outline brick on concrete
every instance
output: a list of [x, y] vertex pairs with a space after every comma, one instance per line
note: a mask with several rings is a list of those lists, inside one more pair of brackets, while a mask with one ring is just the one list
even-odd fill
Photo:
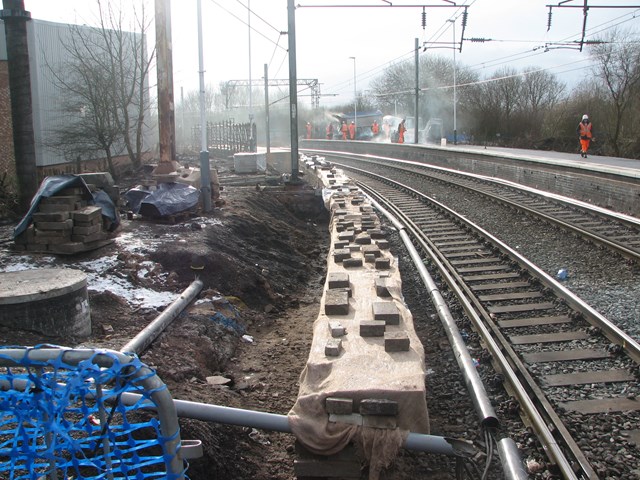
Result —
[[379, 249], [384, 250], [388, 250], [389, 248], [389, 244], [388, 240], [384, 239], [379, 239], [381, 240], [376, 240], [375, 244], [376, 244]]
[[325, 355], [328, 357], [336, 357], [340, 355], [342, 348], [342, 340], [337, 338], [330, 338], [325, 345]]
[[352, 242], [353, 241], [355, 237], [355, 233], [352, 231], [345, 231], [347, 232], [342, 232], [338, 234], [338, 239], [339, 241], [343, 241]]
[[373, 230], [369, 230], [368, 232], [372, 239], [384, 239], [386, 236], [384, 232], [380, 229], [371, 229]]
[[385, 399], [377, 399], [374, 398], [370, 399], [364, 399], [360, 401], [359, 408], [359, 413], [362, 415], [393, 416], [398, 414], [398, 404], [396, 401]]
[[340, 249], [338, 250], [334, 250], [333, 256], [336, 263], [338, 263], [342, 262], [351, 257], [351, 251], [348, 249]]
[[346, 333], [345, 327], [339, 322], [337, 321], [331, 321], [328, 323], [331, 335], [334, 338], [338, 338], [344, 336]]
[[328, 289], [341, 288], [349, 288], [350, 284], [349, 283], [349, 274], [345, 272], [331, 272], [328, 276]]
[[355, 268], [362, 267], [363, 265], [363, 259], [361, 258], [350, 258], [343, 260], [343, 266], [346, 268]]
[[400, 313], [397, 307], [394, 302], [391, 301], [387, 302], [373, 302], [373, 310], [374, 320], [379, 321], [384, 321], [388, 325], [399, 325], [400, 317]]
[[375, 279], [375, 283], [376, 295], [379, 297], [389, 297], [391, 296], [387, 286], [387, 278], [383, 277], [379, 277]]
[[367, 245], [371, 244], [371, 237], [366, 233], [362, 233], [355, 238], [355, 243], [359, 245]]
[[410, 347], [410, 340], [405, 330], [400, 332], [385, 332], [384, 337], [384, 344], [386, 352], [398, 352], [409, 351]]
[[383, 257], [385, 258], [380, 258], [376, 259], [375, 266], [376, 269], [383, 270], [387, 269], [386, 270], [390, 269], [391, 264], [389, 258]]
[[349, 296], [347, 290], [332, 289], [334, 290], [327, 290], [325, 297], [325, 315], [347, 315], [349, 312]]
[[359, 326], [360, 330], [360, 336], [365, 337], [383, 337], [385, 332], [386, 327], [385, 323], [377, 321], [361, 321]]
[[337, 397], [327, 397], [325, 401], [325, 409], [329, 414], [348, 415], [353, 413], [353, 399], [349, 398]]
[[377, 245], [363, 245], [361, 249], [364, 255], [370, 254], [374, 255], [375, 258], [381, 257], [382, 254], [380, 250]]

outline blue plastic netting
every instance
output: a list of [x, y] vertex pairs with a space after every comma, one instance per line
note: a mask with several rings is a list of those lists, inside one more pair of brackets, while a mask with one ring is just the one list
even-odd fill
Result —
[[[158, 407], [152, 397], [155, 391], [147, 391], [142, 385], [145, 379], [155, 375], [135, 355], [122, 364], [120, 355], [104, 350], [97, 350], [90, 357], [75, 364], [65, 363], [65, 348], [56, 353], [55, 347], [48, 345], [33, 347], [0, 347], [0, 478], [8, 480], [61, 478], [120, 479], [186, 478], [186, 467], [181, 473], [171, 473], [168, 467], [174, 459], [167, 451], [167, 442], [174, 442], [180, 436], [178, 431], [168, 437], [163, 436], [159, 421], [154, 414]], [[142, 395], [133, 405], [125, 405], [121, 399], [125, 391]], [[34, 350], [45, 348], [53, 352], [50, 359], [34, 360]], [[9, 357], [7, 348], [25, 350], [22, 358]], [[166, 388], [161, 381], [155, 393]], [[105, 355], [113, 360], [105, 367]]]

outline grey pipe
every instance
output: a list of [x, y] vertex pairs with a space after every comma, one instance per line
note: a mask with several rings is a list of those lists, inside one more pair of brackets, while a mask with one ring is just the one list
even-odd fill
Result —
[[195, 280], [179, 297], [154, 320], [125, 345], [120, 350], [120, 352], [140, 355], [189, 304], [203, 288], [203, 282], [200, 280]]
[[[178, 417], [239, 426], [286, 433], [292, 433], [287, 415], [283, 415], [235, 408], [174, 399], [174, 403]], [[467, 442], [459, 440], [436, 436], [413, 433], [409, 433], [404, 443], [404, 447], [408, 449], [451, 456], [469, 455], [475, 453], [475, 449]], [[125, 404], [136, 404], [142, 396], [129, 392], [124, 392], [121, 397], [121, 401]]]

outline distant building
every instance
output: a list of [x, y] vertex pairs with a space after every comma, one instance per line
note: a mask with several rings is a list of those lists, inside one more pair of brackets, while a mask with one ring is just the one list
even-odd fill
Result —
[[[82, 31], [89, 36], [94, 29], [88, 27], [37, 20], [31, 20], [26, 23], [27, 27], [33, 111], [33, 121], [36, 161], [39, 177], [43, 177], [49, 174], [76, 173], [76, 159], [65, 158], [62, 153], [48, 146], [48, 140], [52, 128], [58, 129], [70, 120], [68, 114], [63, 112], [64, 91], [55, 83], [51, 69], [71, 62], [73, 59], [64, 46], [72, 41], [73, 32]], [[9, 175], [15, 171], [14, 160], [8, 68], [4, 22], [0, 20], [0, 179], [6, 171]], [[81, 161], [86, 165], [101, 159], [81, 156]], [[136, 42], [145, 42], [145, 38], [140, 33], [125, 33], [136, 36]], [[149, 135], [148, 129], [145, 133], [145, 146]], [[84, 113], [79, 110], [78, 115]]]

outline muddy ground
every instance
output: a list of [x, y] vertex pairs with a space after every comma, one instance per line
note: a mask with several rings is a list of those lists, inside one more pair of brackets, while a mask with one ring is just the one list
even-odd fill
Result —
[[[298, 391], [298, 379], [307, 359], [313, 323], [319, 312], [329, 246], [328, 213], [310, 217], [290, 212], [275, 197], [252, 186], [228, 187], [222, 191], [223, 204], [206, 216], [190, 218], [177, 224], [164, 224], [123, 217], [120, 236], [133, 231], [142, 245], [134, 252], [123, 249], [118, 242], [96, 251], [72, 257], [56, 257], [51, 266], [71, 266], [103, 256], [116, 254], [120, 263], [107, 274], [129, 278], [134, 285], [175, 292], [176, 298], [198, 277], [205, 286], [195, 302], [140, 356], [144, 363], [156, 369], [174, 398], [286, 415], [294, 404]], [[190, 462], [188, 474], [191, 479], [292, 480], [294, 476], [295, 438], [288, 434], [181, 418], [181, 438], [202, 440], [205, 456]], [[470, 417], [471, 406], [453, 408], [453, 401], [464, 392], [464, 384], [446, 344], [445, 335], [422, 320], [436, 316], [418, 281], [408, 282], [405, 293], [425, 349], [432, 374], [428, 400], [434, 435], [463, 436], [476, 421]], [[118, 350], [161, 313], [162, 308], [141, 308], [108, 291], [90, 291], [92, 334], [89, 339], [47, 338], [35, 334], [0, 328], [1, 345], [33, 345], [46, 342], [67, 346], [96, 346]], [[454, 466], [449, 460], [403, 450], [397, 462], [381, 478], [391, 480], [422, 478], [455, 479]], [[211, 385], [211, 377], [223, 377], [229, 381], [223, 385]], [[400, 244], [391, 235], [392, 251]], [[401, 266], [410, 262], [402, 258]]]

